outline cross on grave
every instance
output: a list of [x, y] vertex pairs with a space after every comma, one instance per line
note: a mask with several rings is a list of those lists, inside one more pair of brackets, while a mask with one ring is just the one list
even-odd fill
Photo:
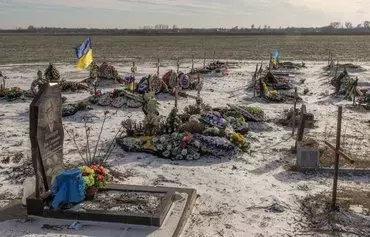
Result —
[[94, 91], [94, 95], [96, 95], [97, 91], [97, 77], [95, 77], [95, 78], [92, 84], [93, 84]]
[[204, 70], [206, 66], [206, 51], [204, 54], [203, 67]]
[[198, 74], [198, 80], [197, 93], [197, 97], [196, 101], [197, 105], [199, 105], [203, 102], [201, 100], [200, 94], [202, 87], [201, 83], [200, 74]]
[[177, 74], [179, 74], [180, 63], [180, 59], [178, 57], [177, 60], [177, 64], [176, 62], [177, 70]]
[[258, 66], [259, 66], [257, 62], [255, 73], [254, 71], [254, 73], [252, 78], [253, 90], [253, 99], [256, 95], [256, 90], [257, 82]]
[[179, 88], [177, 85], [175, 88], [175, 107], [177, 110], [178, 100], [178, 92]]
[[269, 69], [270, 71], [273, 67], [273, 57], [271, 52], [270, 55], [269, 65]]
[[195, 71], [194, 70], [194, 54], [192, 57], [192, 61], [191, 72]]
[[[45, 83], [34, 98], [30, 105], [30, 135], [32, 154], [32, 160], [36, 178], [36, 187], [35, 194], [38, 199], [40, 196], [40, 189], [42, 189], [46, 192], [49, 190], [56, 176], [64, 171], [63, 156], [63, 150], [64, 132], [62, 124], [62, 98], [60, 89], [57, 83]], [[43, 184], [43, 188], [40, 187], [41, 183]]]
[[[131, 75], [135, 80], [135, 76], [136, 74], [137, 68], [135, 64], [135, 62], [133, 62], [131, 69]], [[129, 88], [132, 88], [132, 93], [134, 90], [134, 79], [131, 84], [131, 87]]]
[[0, 90], [4, 90], [5, 88], [5, 79], [6, 78], [2, 77], [1, 85], [0, 86]]
[[160, 60], [161, 59], [157, 58], [157, 64], [156, 62], [157, 72], [157, 76], [159, 76], [160, 62]]
[[213, 53], [213, 62], [215, 62], [215, 50]]
[[137, 68], [134, 61], [132, 64], [131, 70], [131, 74], [134, 78], [137, 70]]

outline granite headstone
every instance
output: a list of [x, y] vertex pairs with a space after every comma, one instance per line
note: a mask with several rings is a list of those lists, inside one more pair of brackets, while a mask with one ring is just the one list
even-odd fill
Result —
[[[49, 190], [56, 176], [64, 170], [63, 159], [63, 150], [64, 132], [62, 124], [62, 98], [60, 89], [57, 83], [45, 83], [31, 103], [30, 108], [30, 135], [32, 151], [32, 159], [36, 177], [36, 195], [38, 195], [41, 187], [45, 192]], [[44, 189], [40, 185], [42, 182]]]

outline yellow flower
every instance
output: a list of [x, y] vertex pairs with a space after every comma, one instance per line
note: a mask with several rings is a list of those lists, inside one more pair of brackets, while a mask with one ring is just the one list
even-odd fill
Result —
[[246, 140], [244, 136], [239, 133], [234, 132], [231, 136], [231, 141], [235, 141], [236, 142], [240, 145], [244, 145], [246, 142]]
[[152, 136], [145, 136], [143, 137], [142, 138], [143, 142], [143, 146], [142, 146], [144, 149], [155, 150], [155, 147], [153, 143], [152, 142]]

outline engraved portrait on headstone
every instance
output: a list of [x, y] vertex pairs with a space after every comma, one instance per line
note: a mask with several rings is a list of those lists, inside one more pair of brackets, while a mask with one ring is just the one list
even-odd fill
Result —
[[[46, 188], [50, 188], [56, 176], [64, 170], [63, 159], [63, 147], [64, 133], [62, 124], [61, 113], [62, 99], [60, 90], [57, 83], [52, 84], [46, 83], [41, 89], [31, 104], [30, 119], [30, 126], [31, 132], [30, 132], [32, 147], [32, 156], [35, 168], [36, 169], [40, 179], [40, 183], [48, 183]], [[43, 182], [45, 177], [47, 182]]]

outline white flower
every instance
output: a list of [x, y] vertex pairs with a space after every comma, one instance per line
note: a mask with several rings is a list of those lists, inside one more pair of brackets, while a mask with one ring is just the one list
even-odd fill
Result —
[[172, 148], [171, 144], [167, 145], [167, 150], [171, 150]]
[[173, 139], [177, 138], [178, 133], [177, 135], [177, 133], [172, 133], [171, 136]]
[[187, 149], [182, 149], [181, 154], [181, 155], [186, 156], [187, 154]]
[[176, 157], [176, 160], [182, 160], [183, 159], [182, 155], [178, 154]]
[[153, 137], [152, 140], [153, 143], [157, 143], [158, 142], [158, 138], [157, 137]]
[[198, 148], [200, 147], [200, 142], [198, 141], [194, 141], [194, 146]]
[[161, 144], [159, 144], [155, 147], [159, 150], [163, 150], [163, 145]]
[[161, 136], [160, 138], [160, 142], [163, 143], [166, 141], [166, 137], [165, 136]]
[[194, 159], [195, 160], [196, 160], [200, 159], [200, 154], [198, 153], [194, 153], [193, 157]]
[[190, 154], [186, 156], [186, 160], [193, 160], [194, 159], [192, 155], [190, 155]]
[[164, 157], [168, 158], [170, 156], [170, 152], [168, 151], [164, 151], [163, 154]]

